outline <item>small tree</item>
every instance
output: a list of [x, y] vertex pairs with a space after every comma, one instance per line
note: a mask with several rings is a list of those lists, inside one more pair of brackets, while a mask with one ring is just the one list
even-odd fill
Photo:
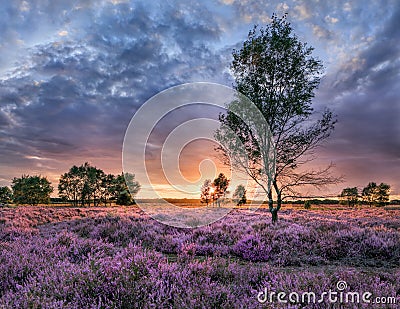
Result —
[[106, 177], [106, 175], [103, 170], [100, 169], [95, 167], [89, 166], [86, 171], [86, 175], [87, 179], [86, 179], [88, 187], [88, 194], [89, 198], [93, 198], [93, 202], [94, 206], [97, 206], [100, 202], [100, 201], [104, 199], [104, 195], [107, 189], [107, 182], [103, 181]]
[[364, 188], [363, 189], [362, 194], [362, 198], [364, 202], [368, 203], [370, 206], [374, 205], [378, 206], [382, 206], [386, 205], [389, 201], [390, 189], [390, 185], [386, 184], [387, 183], [382, 183], [378, 186], [375, 182], [371, 182]]
[[312, 205], [310, 200], [306, 200], [304, 203], [304, 208], [308, 210], [312, 208], [311, 207]]
[[246, 204], [247, 201], [246, 194], [247, 193], [245, 187], [241, 184], [237, 186], [233, 194], [233, 199], [237, 206], [240, 206]]
[[377, 185], [375, 182], [370, 182], [362, 191], [362, 197], [363, 201], [367, 203], [370, 207], [373, 204], [375, 199], [376, 199]]
[[4, 187], [0, 187], [0, 204], [8, 204], [12, 199], [12, 193], [11, 189], [7, 186], [2, 186]]
[[42, 203], [47, 205], [50, 201], [50, 195], [53, 191], [53, 188], [47, 178], [40, 176], [34, 176], [24, 175], [20, 178], [13, 178], [12, 184], [13, 196], [15, 203], [19, 204], [23, 204], [36, 205]]
[[140, 191], [140, 186], [139, 182], [135, 181], [135, 175], [131, 173], [124, 173], [126, 174], [121, 174], [116, 177], [116, 186], [115, 191], [116, 203], [119, 205], [130, 205], [135, 204], [134, 197]]
[[212, 199], [214, 191], [211, 180], [210, 179], [206, 179], [203, 184], [201, 188], [201, 203], [205, 203], [207, 207], [212, 200]]
[[358, 191], [357, 187], [355, 187], [349, 188], [351, 187], [343, 189], [339, 197], [340, 199], [340, 203], [342, 204], [346, 204], [349, 206], [353, 206], [357, 204], [358, 202]]
[[102, 199], [105, 205], [106, 207], [107, 205], [107, 201], [109, 201], [111, 206], [112, 200], [116, 194], [116, 177], [112, 174], [107, 174], [109, 175], [105, 175], [102, 180], [102, 186], [104, 189]]
[[58, 187], [59, 196], [63, 199], [67, 201], [72, 201], [73, 206], [77, 206], [83, 189], [84, 184], [83, 177], [81, 169], [74, 165], [69, 171], [70, 172], [65, 173], [60, 177]]
[[216, 203], [217, 203], [218, 207], [220, 207], [221, 199], [225, 198], [230, 181], [223, 173], [220, 173], [216, 179], [215, 178], [213, 184], [214, 189], [213, 198]]
[[389, 203], [390, 189], [390, 185], [389, 185], [385, 183], [381, 183], [378, 187], [377, 193], [377, 197], [376, 202], [375, 200], [377, 206], [384, 206]]

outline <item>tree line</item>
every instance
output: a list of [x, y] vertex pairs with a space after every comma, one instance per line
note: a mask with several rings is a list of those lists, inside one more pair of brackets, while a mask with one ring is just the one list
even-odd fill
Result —
[[[343, 205], [355, 206], [361, 202], [370, 206], [384, 206], [389, 204], [390, 192], [390, 185], [384, 183], [378, 184], [374, 182], [371, 182], [359, 192], [358, 187], [350, 187], [343, 189], [340, 195], [339, 194], [339, 203]], [[219, 176], [212, 181], [210, 179], [206, 179], [201, 188], [201, 203], [205, 203], [208, 207], [209, 204], [220, 207], [221, 202], [223, 202], [229, 192], [228, 188], [230, 181], [222, 172]], [[246, 204], [247, 200], [246, 195], [246, 188], [242, 185], [238, 185], [235, 190], [232, 196], [233, 202], [238, 206]], [[302, 204], [304, 203], [306, 208], [311, 208], [307, 205], [316, 204], [336, 204], [338, 201], [327, 199], [323, 201], [319, 200], [308, 200], [288, 201], [288, 203]]]
[[360, 193], [357, 187], [350, 187], [343, 189], [339, 197], [341, 204], [346, 204], [350, 206], [354, 206], [362, 202], [370, 206], [384, 206], [389, 203], [390, 191], [390, 185], [383, 183], [378, 185], [374, 182], [370, 182], [367, 186], [363, 188]]
[[[140, 189], [140, 185], [135, 179], [135, 175], [130, 173], [120, 174], [119, 175], [107, 174], [102, 170], [93, 166], [86, 162], [80, 166], [72, 166], [69, 171], [61, 175], [58, 185], [58, 190], [59, 196], [63, 201], [71, 203], [74, 206], [92, 206], [106, 205], [113, 202], [119, 205], [130, 205], [134, 204], [134, 197]], [[36, 176], [22, 175], [21, 177], [12, 179], [11, 190], [8, 186], [0, 187], [0, 204], [6, 204], [12, 202], [19, 204], [26, 204], [30, 205], [47, 204], [50, 202], [50, 196], [54, 189], [51, 183], [46, 177], [40, 176]]]

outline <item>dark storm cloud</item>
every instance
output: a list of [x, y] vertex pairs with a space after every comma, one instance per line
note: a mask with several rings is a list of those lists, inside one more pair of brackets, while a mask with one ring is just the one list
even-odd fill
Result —
[[0, 6], [0, 30], [2, 34], [0, 37], [0, 52], [2, 56], [0, 59], [0, 68], [12, 66], [15, 54], [23, 54], [24, 49], [44, 41], [50, 41], [54, 39], [62, 28], [70, 24], [71, 20], [69, 15], [74, 11], [76, 7], [81, 7], [82, 12], [92, 1], [87, 0], [75, 1], [28, 0], [16, 0], [14, 1], [3, 1]]
[[400, 39], [400, 8], [398, 7], [392, 14], [381, 30], [377, 33], [374, 41], [339, 68], [337, 74], [327, 77], [323, 84], [322, 90], [326, 95], [321, 95], [326, 99], [330, 96], [335, 99], [331, 102], [339, 119], [336, 131], [326, 151], [339, 161], [339, 168], [348, 174], [353, 181], [360, 180], [366, 182], [374, 180], [379, 181], [384, 180], [394, 184], [394, 191], [398, 192], [400, 188], [396, 185], [397, 180], [395, 175], [400, 175], [400, 94], [397, 90], [400, 86], [399, 76], [400, 68], [400, 47], [398, 43]]
[[9, 121], [7, 116], [6, 116], [4, 112], [0, 112], [0, 128], [3, 128], [8, 126], [9, 125]]
[[400, 47], [398, 43], [400, 39], [400, 7], [392, 15], [382, 31], [377, 34], [377, 39], [363, 51], [356, 56], [357, 62], [354, 67], [347, 63], [341, 68], [344, 79], [337, 79], [332, 85], [337, 97], [342, 97], [342, 101], [338, 106], [342, 121], [354, 123], [353, 130], [348, 130], [347, 134], [354, 139], [356, 132], [363, 132], [368, 133], [356, 135], [360, 138], [368, 139], [371, 143], [362, 143], [366, 146], [376, 146], [374, 150], [383, 152], [382, 143], [388, 143], [397, 148], [397, 156], [400, 156], [399, 139], [399, 126], [398, 117], [400, 113], [400, 94], [397, 90], [400, 85], [399, 77], [400, 67]]
[[339, 78], [334, 86], [340, 93], [346, 91], [357, 89], [362, 90], [365, 88], [372, 92], [377, 90], [384, 94], [388, 88], [394, 89], [392, 84], [398, 82], [397, 75], [399, 71], [399, 66], [400, 48], [398, 43], [400, 38], [400, 7], [393, 13], [382, 31], [375, 34], [376, 38], [365, 50], [358, 53], [352, 58], [350, 63], [345, 63], [340, 69], [338, 73]]
[[[82, 29], [86, 33], [79, 33], [80, 39], [67, 39], [35, 46], [30, 49], [30, 56], [20, 61], [19, 66], [0, 83], [0, 123], [2, 143], [0, 147], [1, 162], [26, 167], [38, 161], [28, 157], [55, 158], [59, 161], [72, 161], [77, 164], [92, 158], [113, 156], [119, 161], [123, 136], [128, 123], [137, 108], [153, 95], [164, 89], [177, 84], [194, 80], [222, 80], [222, 68], [227, 65], [222, 63], [221, 56], [206, 43], [218, 40], [220, 33], [218, 26], [206, 11], [192, 13], [187, 11], [187, 7], [167, 7], [164, 14], [156, 17], [141, 4], [131, 7], [123, 3], [116, 5], [106, 3], [106, 8], [97, 12], [98, 16], [87, 29]], [[194, 16], [201, 13], [209, 16], [200, 22]], [[58, 165], [57, 161], [49, 161], [48, 165]]]

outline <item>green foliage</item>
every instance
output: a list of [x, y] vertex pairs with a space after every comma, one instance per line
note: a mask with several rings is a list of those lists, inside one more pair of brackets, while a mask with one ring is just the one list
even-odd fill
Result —
[[[276, 156], [276, 166], [273, 179], [271, 179], [271, 168], [264, 162], [266, 150], [256, 142], [247, 125], [231, 111], [218, 117], [222, 127], [227, 127], [236, 135], [229, 139], [232, 133], [223, 134], [222, 130], [215, 135], [222, 146], [218, 149], [225, 157], [236, 158], [227, 154], [230, 144], [235, 144], [234, 138], [239, 138], [246, 151], [245, 155], [251, 167], [244, 171], [259, 185], [263, 188], [269, 199], [269, 203], [271, 214], [273, 209], [272, 188], [274, 188], [278, 202], [274, 214], [280, 209], [282, 202], [282, 194], [299, 195], [294, 189], [308, 185], [319, 187], [338, 182], [338, 178], [330, 176], [329, 170], [331, 166], [321, 171], [306, 171], [298, 169], [301, 165], [311, 160], [313, 151], [323, 140], [329, 137], [334, 128], [336, 120], [331, 111], [327, 110], [323, 113], [321, 118], [313, 123], [309, 122], [313, 111], [311, 104], [315, 90], [319, 84], [323, 68], [321, 61], [312, 56], [313, 48], [299, 40], [285, 16], [280, 18], [273, 14], [271, 23], [264, 28], [255, 27], [249, 32], [247, 40], [243, 44], [242, 48], [233, 52], [233, 61], [231, 67], [236, 83], [235, 89], [247, 97], [258, 107], [269, 126], [275, 146]], [[268, 137], [262, 144], [270, 145]]]
[[128, 191], [121, 191], [118, 195], [117, 199], [116, 200], [116, 204], [119, 205], [124, 205], [128, 206], [129, 205], [133, 205], [134, 203], [134, 201], [131, 195]]
[[377, 184], [374, 182], [370, 182], [367, 186], [363, 188], [362, 193], [362, 200], [371, 206], [373, 204], [376, 197], [377, 188]]
[[380, 206], [384, 206], [389, 203], [390, 189], [390, 185], [386, 184], [387, 183], [382, 183], [378, 186], [375, 182], [370, 182], [362, 191], [362, 197], [363, 201], [370, 205]]
[[340, 195], [340, 204], [346, 204], [349, 206], [353, 206], [357, 204], [358, 202], [358, 191], [357, 187], [355, 187], [349, 188], [351, 187], [343, 189]]
[[390, 189], [390, 185], [389, 185], [385, 183], [381, 183], [378, 187], [377, 194], [378, 196], [375, 202], [379, 206], [384, 206], [389, 203]]
[[308, 210], [309, 208], [310, 210], [312, 205], [310, 200], [306, 200], [304, 203], [304, 208]]
[[117, 205], [130, 205], [135, 204], [134, 197], [140, 189], [140, 185], [135, 179], [135, 175], [130, 173], [127, 173], [116, 176], [115, 188], [113, 189], [115, 196]]
[[255, 27], [249, 32], [248, 37], [241, 49], [233, 52], [233, 61], [231, 67], [233, 71], [236, 83], [236, 89], [251, 99], [263, 113], [274, 135], [283, 130], [282, 125], [287, 123], [286, 117], [295, 118], [300, 120], [312, 115], [311, 100], [314, 96], [314, 89], [318, 86], [323, 67], [320, 61], [312, 57], [313, 48], [299, 41], [292, 28], [286, 17], [280, 18], [274, 15], [271, 23], [264, 28]]
[[60, 197], [73, 202], [76, 207], [80, 201], [82, 206], [88, 204], [89, 206], [92, 199], [95, 205], [99, 202], [102, 197], [105, 190], [103, 181], [105, 177], [105, 173], [102, 170], [92, 166], [87, 162], [78, 167], [74, 165], [68, 173], [63, 174], [60, 178], [58, 188]]
[[227, 191], [230, 181], [223, 173], [220, 173], [217, 178], [213, 181], [212, 185], [214, 189], [213, 192], [213, 200], [220, 206], [221, 199], [223, 199], [226, 195]]
[[79, 199], [79, 198], [82, 193], [83, 186], [81, 169], [74, 165], [68, 173], [61, 175], [58, 186], [59, 195], [62, 199], [72, 201], [76, 207]]
[[105, 174], [103, 170], [97, 168], [92, 166], [87, 162], [79, 167], [74, 166], [66, 173], [61, 176], [58, 187], [60, 197], [71, 202], [76, 206], [80, 203], [82, 206], [89, 205], [89, 207], [92, 200], [95, 206], [103, 202], [105, 205], [108, 201], [115, 200], [120, 205], [130, 205], [134, 203], [132, 194], [134, 195], [139, 191], [140, 187], [139, 183], [134, 180], [134, 174], [127, 173], [124, 178], [123, 174], [116, 176], [109, 174]]
[[245, 205], [247, 201], [246, 194], [247, 193], [245, 187], [241, 184], [237, 186], [233, 194], [233, 199], [237, 206]]
[[12, 199], [12, 193], [11, 189], [7, 186], [2, 186], [4, 187], [0, 187], [0, 204], [8, 204]]
[[15, 204], [27, 204], [31, 205], [44, 204], [48, 204], [50, 201], [50, 195], [53, 191], [53, 188], [47, 178], [40, 176], [34, 176], [24, 175], [20, 178], [14, 178], [12, 182], [13, 197]]

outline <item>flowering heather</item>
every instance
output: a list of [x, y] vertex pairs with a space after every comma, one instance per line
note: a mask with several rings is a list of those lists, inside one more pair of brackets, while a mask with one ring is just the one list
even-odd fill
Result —
[[[260, 304], [257, 300], [258, 293], [266, 288], [273, 291], [308, 292], [321, 293], [335, 288], [338, 281], [345, 280], [352, 291], [368, 291], [377, 296], [395, 296], [400, 304], [400, 218], [398, 212], [379, 209], [352, 209], [302, 210], [290, 209], [282, 211], [279, 224], [271, 225], [268, 213], [262, 209], [254, 213], [236, 210], [223, 219], [211, 225], [195, 229], [180, 229], [163, 225], [151, 219], [136, 207], [89, 208], [20, 207], [0, 209], [0, 308], [328, 308], [370, 308], [371, 304], [313, 304], [299, 303], [290, 305]], [[397, 308], [388, 304], [379, 308]]]

